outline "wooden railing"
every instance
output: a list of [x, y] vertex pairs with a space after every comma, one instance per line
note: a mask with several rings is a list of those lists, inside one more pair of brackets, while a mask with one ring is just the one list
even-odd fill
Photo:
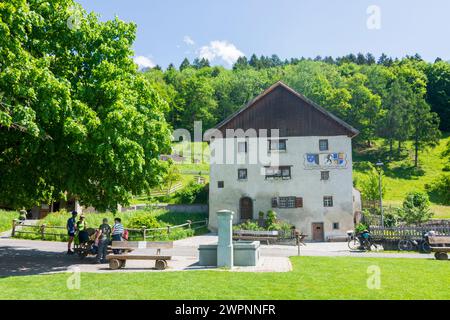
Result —
[[149, 195], [152, 196], [164, 196], [169, 195], [183, 188], [183, 185], [180, 181], [169, 188], [165, 189], [158, 190], [154, 190], [150, 191]]
[[450, 225], [439, 225], [425, 225], [421, 226], [406, 226], [390, 227], [374, 226], [370, 226], [370, 231], [371, 237], [376, 239], [391, 240], [397, 240], [404, 239], [419, 240], [423, 238], [423, 234], [430, 231], [434, 231], [440, 235], [450, 235]]
[[[198, 221], [194, 221], [188, 220], [183, 224], [172, 226], [169, 225], [165, 227], [157, 228], [149, 228], [143, 227], [139, 229], [133, 228], [125, 228], [129, 233], [131, 239], [139, 238], [144, 240], [148, 239], [152, 239], [165, 234], [170, 235], [175, 230], [180, 229], [190, 229], [195, 230], [207, 227], [208, 225], [208, 219]], [[49, 226], [45, 224], [37, 225], [25, 224], [16, 219], [12, 223], [12, 229], [11, 236], [13, 237], [19, 234], [30, 234], [38, 236], [40, 239], [45, 240], [47, 236], [52, 236], [56, 239], [57, 237], [66, 238], [67, 236], [66, 232], [47, 232], [50, 230], [66, 230], [66, 227], [58, 226]], [[23, 230], [23, 228], [28, 228], [33, 230]], [[137, 233], [141, 236], [136, 236]]]

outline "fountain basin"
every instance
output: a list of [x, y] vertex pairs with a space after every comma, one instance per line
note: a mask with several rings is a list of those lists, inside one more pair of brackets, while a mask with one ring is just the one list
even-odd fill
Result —
[[[260, 241], [233, 241], [234, 266], [257, 266], [260, 258]], [[200, 245], [198, 251], [199, 249], [199, 265], [204, 266], [217, 266], [217, 244], [210, 244], [206, 245]]]

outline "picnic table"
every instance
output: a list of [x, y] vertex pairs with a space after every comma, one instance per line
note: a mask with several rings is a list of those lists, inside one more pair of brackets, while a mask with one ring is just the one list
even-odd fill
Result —
[[[167, 261], [172, 259], [172, 257], [168, 255], [161, 255], [161, 249], [169, 249], [173, 248], [173, 242], [158, 242], [136, 241], [113, 241], [111, 247], [112, 250], [120, 250], [123, 252], [119, 254], [111, 254], [107, 255], [106, 259], [109, 260], [109, 265], [112, 270], [126, 267], [126, 260], [155, 260], [155, 268], [158, 270], [163, 270], [167, 268]], [[129, 254], [133, 251], [137, 249], [152, 249], [150, 248], [156, 249], [156, 254]]]

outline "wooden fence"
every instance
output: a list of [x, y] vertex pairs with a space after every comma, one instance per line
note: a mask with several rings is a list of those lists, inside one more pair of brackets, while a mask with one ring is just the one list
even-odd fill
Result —
[[397, 240], [406, 239], [415, 240], [419, 240], [423, 238], [423, 234], [429, 231], [435, 231], [439, 235], [450, 235], [450, 225], [423, 225], [419, 226], [404, 226], [390, 227], [374, 226], [370, 226], [370, 232], [371, 236], [375, 239], [384, 240]]
[[170, 188], [158, 190], [154, 190], [150, 191], [149, 195], [152, 196], [165, 196], [174, 193], [183, 188], [183, 184], [181, 182], [177, 182], [177, 183], [170, 187]]
[[[207, 227], [208, 225], [208, 219], [196, 221], [195, 222], [188, 220], [183, 224], [158, 228], [149, 228], [143, 227], [139, 229], [131, 228], [125, 228], [129, 233], [129, 239], [134, 240], [143, 239], [141, 240], [154, 239], [166, 235], [168, 236], [175, 231], [179, 229], [188, 229], [195, 230]], [[16, 219], [12, 223], [12, 231], [11, 236], [13, 237], [20, 234], [29, 234], [34, 235], [43, 240], [53, 237], [56, 241], [57, 238], [67, 238], [66, 227], [58, 226], [37, 225], [25, 224]], [[52, 232], [52, 230], [60, 230], [60, 232]], [[23, 230], [24, 228], [28, 228], [28, 230]]]

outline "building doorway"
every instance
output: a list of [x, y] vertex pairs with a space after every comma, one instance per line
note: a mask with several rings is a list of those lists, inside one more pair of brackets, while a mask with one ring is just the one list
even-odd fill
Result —
[[324, 224], [322, 223], [312, 223], [312, 240], [315, 241], [324, 241]]
[[242, 197], [240, 200], [239, 206], [240, 210], [240, 220], [249, 220], [253, 219], [253, 200], [249, 197]]

